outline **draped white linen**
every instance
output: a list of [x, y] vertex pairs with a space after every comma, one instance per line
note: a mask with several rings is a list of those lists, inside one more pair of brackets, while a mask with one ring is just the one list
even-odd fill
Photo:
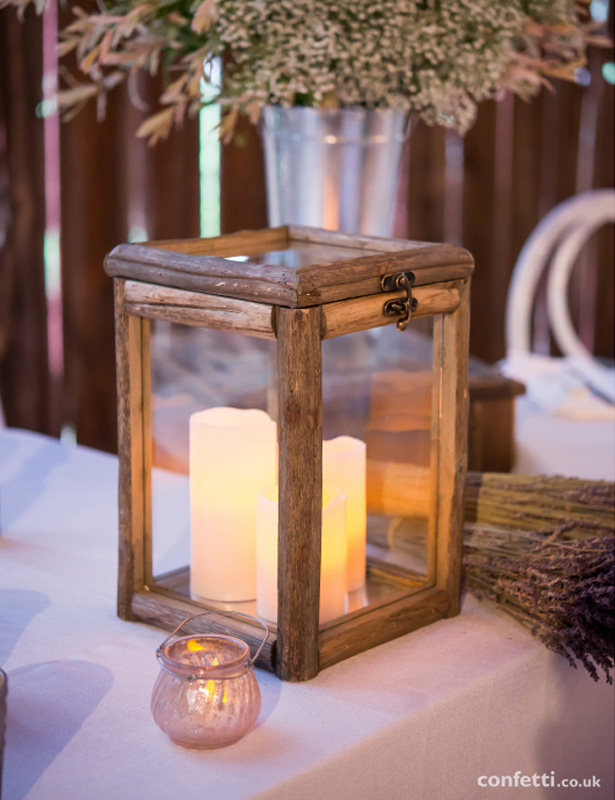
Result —
[[[613, 690], [603, 682], [597, 685], [581, 670], [573, 670], [509, 618], [466, 597], [461, 615], [405, 636], [332, 667], [307, 684], [283, 684], [271, 675], [258, 671], [264, 706], [256, 729], [229, 749], [207, 752], [185, 750], [173, 745], [155, 725], [148, 708], [157, 668], [154, 652], [164, 633], [146, 625], [120, 621], [115, 614], [117, 538], [116, 458], [83, 447], [69, 448], [52, 439], [23, 431], [0, 430], [0, 663], [9, 675], [8, 721], [3, 798], [36, 800], [214, 798], [221, 800], [328, 800], [422, 800], [508, 797], [511, 790], [479, 787], [480, 776], [555, 774], [555, 778], [599, 778], [601, 789], [566, 791], [566, 797], [612, 798]], [[523, 797], [533, 799], [561, 797], [557, 789], [526, 788]]]

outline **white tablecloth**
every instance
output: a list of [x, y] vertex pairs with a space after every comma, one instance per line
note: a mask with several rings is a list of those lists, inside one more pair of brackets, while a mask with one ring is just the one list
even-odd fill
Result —
[[598, 480], [615, 480], [615, 425], [613, 420], [580, 421], [555, 415], [543, 410], [528, 395], [516, 398], [515, 439], [515, 471], [524, 474], [554, 474]]
[[555, 780], [598, 778], [601, 786], [594, 789], [520, 788], [523, 798], [612, 798], [613, 690], [554, 656], [509, 618], [466, 598], [461, 616], [440, 622], [334, 666], [306, 684], [283, 684], [270, 674], [258, 672], [264, 706], [256, 729], [231, 748], [211, 752], [187, 751], [172, 744], [153, 723], [148, 707], [157, 668], [154, 651], [164, 634], [145, 625], [120, 621], [115, 615], [117, 459], [82, 447], [68, 448], [54, 440], [26, 432], [0, 431], [0, 663], [9, 675], [9, 704], [3, 800], [134, 800], [275, 798], [281, 800], [444, 800], [511, 797], [511, 789], [479, 788], [479, 777], [554, 773]]

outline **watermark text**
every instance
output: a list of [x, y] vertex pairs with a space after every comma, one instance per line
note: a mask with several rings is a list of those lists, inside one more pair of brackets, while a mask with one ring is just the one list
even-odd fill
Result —
[[517, 770], [513, 775], [480, 775], [477, 780], [478, 786], [482, 788], [522, 788], [541, 787], [550, 788], [554, 787], [563, 788], [601, 788], [600, 778], [595, 776], [583, 778], [557, 778], [554, 771], [541, 774], [535, 773], [531, 775], [525, 774]]

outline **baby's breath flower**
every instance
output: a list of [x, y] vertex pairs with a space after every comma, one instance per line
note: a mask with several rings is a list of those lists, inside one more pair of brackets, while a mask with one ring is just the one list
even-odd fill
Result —
[[[203, 63], [225, 54], [224, 80], [218, 99], [227, 112], [248, 111], [252, 119], [265, 104], [384, 108], [396, 108], [417, 114], [430, 124], [444, 125], [464, 133], [474, 121], [477, 104], [508, 88], [524, 96], [537, 92], [551, 68], [569, 65], [570, 76], [583, 57], [589, 26], [581, 23], [574, 0], [330, 0], [99, 0], [98, 5], [108, 13], [87, 14], [75, 8], [76, 19], [61, 35], [61, 52], [75, 51], [82, 71], [104, 96], [110, 84], [104, 73], [134, 75], [135, 70], [166, 71], [174, 83], [182, 71], [189, 74], [181, 92], [162, 99], [163, 104], [176, 106], [175, 119], [197, 111], [201, 99], [198, 85]], [[73, 86], [63, 104], [70, 109], [90, 95]], [[40, 6], [46, 0], [0, 0], [0, 5], [14, 4], [22, 10], [30, 1]]]

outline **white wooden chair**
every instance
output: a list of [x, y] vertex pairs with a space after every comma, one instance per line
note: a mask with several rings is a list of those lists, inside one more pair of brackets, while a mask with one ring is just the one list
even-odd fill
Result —
[[576, 259], [582, 247], [593, 233], [604, 224], [615, 221], [615, 189], [599, 189], [576, 195], [558, 205], [539, 223], [523, 247], [515, 266], [508, 294], [506, 314], [506, 343], [508, 360], [519, 354], [530, 354], [533, 350], [531, 324], [535, 293], [544, 270], [550, 265], [547, 287], [547, 309], [549, 325], [560, 350], [589, 385], [615, 403], [615, 372], [596, 359], [580, 340], [572, 323], [568, 306], [567, 287]]

